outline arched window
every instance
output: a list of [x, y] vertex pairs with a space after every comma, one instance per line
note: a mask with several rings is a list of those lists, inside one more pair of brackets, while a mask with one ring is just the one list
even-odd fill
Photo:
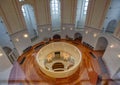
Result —
[[114, 20], [111, 20], [108, 24], [105, 32], [112, 33], [113, 33], [117, 25], [117, 20], [113, 19]]
[[60, 0], [51, 0], [50, 3], [50, 8], [51, 14], [52, 28], [53, 31], [59, 31], [61, 26], [61, 17], [60, 13], [61, 15], [60, 8]]
[[108, 40], [104, 37], [99, 37], [97, 41], [97, 43], [95, 49], [96, 50], [100, 50], [98, 51], [102, 50], [100, 51], [105, 51], [108, 45]]
[[22, 9], [21, 7], [23, 15], [25, 20], [28, 31], [31, 38], [31, 40], [35, 38], [37, 35], [38, 37], [37, 26], [36, 21], [34, 13], [34, 10], [32, 6], [28, 4], [24, 4], [23, 6], [22, 4]]
[[80, 28], [84, 28], [85, 21], [86, 17], [87, 11], [89, 0], [77, 0], [77, 8], [76, 19], [76, 23], [75, 27], [79, 29]]
[[19, 2], [25, 1], [23, 0], [19, 0]]

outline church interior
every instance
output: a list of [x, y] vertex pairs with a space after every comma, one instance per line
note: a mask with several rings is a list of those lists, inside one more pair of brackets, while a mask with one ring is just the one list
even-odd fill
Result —
[[0, 0], [0, 85], [120, 85], [120, 4], [120, 0]]

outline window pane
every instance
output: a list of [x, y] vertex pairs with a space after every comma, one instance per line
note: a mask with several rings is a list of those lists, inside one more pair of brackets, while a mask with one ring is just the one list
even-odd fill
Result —
[[52, 4], [54, 4], [54, 1], [51, 1]]
[[52, 24], [52, 28], [53, 32], [55, 30], [60, 30], [60, 26], [61, 24], [60, 21], [61, 23], [60, 17], [61, 19], [60, 14], [60, 9], [59, 5], [60, 7], [60, 2], [57, 0], [51, 0], [51, 4], [50, 2], [51, 8], [51, 16]]
[[86, 1], [85, 6], [88, 6], [88, 2], [87, 3]]
[[52, 7], [52, 11], [55, 11], [54, 7], [53, 9]]
[[54, 8], [54, 4], [52, 4], [52, 8]]
[[19, 0], [19, 2], [23, 1], [25, 0]]
[[58, 8], [56, 8], [56, 11], [58, 11]]
[[87, 11], [84, 11], [84, 13], [85, 15]]
[[59, 3], [57, 2], [59, 1], [55, 0], [55, 3]]
[[54, 4], [56, 5], [54, 6], [58, 8], [58, 4]]
[[[77, 7], [76, 20], [75, 26], [77, 29], [81, 28], [79, 29], [84, 28], [86, 16], [88, 7], [88, 3], [90, 3], [88, 1], [90, 0], [77, 0]], [[83, 17], [82, 18], [82, 16], [83, 16]]]
[[24, 7], [22, 7], [22, 11], [25, 12]]
[[52, 10], [53, 14], [58, 14], [58, 1], [56, 0], [52, 0], [51, 6], [52, 4]]
[[84, 10], [87, 10], [87, 7], [85, 5]]
[[55, 12], [51, 12], [54, 14], [55, 14]]

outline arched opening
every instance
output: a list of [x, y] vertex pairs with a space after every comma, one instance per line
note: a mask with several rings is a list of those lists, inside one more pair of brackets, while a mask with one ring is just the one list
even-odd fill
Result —
[[112, 20], [108, 23], [107, 27], [106, 32], [113, 33], [117, 25], [117, 21], [116, 20]]
[[[108, 73], [108, 69], [106, 67], [105, 63], [102, 58], [106, 49], [108, 45], [108, 40], [104, 37], [99, 37], [97, 41], [96, 48], [95, 50], [97, 51], [92, 52], [92, 56], [96, 56], [94, 57], [98, 59], [97, 60], [101, 69], [101, 72], [104, 73]], [[101, 76], [98, 76], [98, 81], [97, 82], [99, 83], [101, 79]]]
[[35, 40], [38, 36], [37, 26], [35, 17], [34, 10], [32, 6], [28, 4], [24, 4], [23, 6], [22, 4], [22, 9], [21, 7], [23, 15], [25, 20], [28, 31], [31, 39], [31, 41]]
[[12, 52], [12, 49], [8, 47], [3, 47], [3, 49], [7, 56], [8, 55]]
[[14, 61], [16, 61], [17, 57], [13, 50], [9, 47], [3, 47], [4, 52], [5, 52], [8, 57], [8, 58], [13, 65]]
[[77, 32], [77, 33], [74, 34], [74, 40], [79, 41], [81, 42], [82, 38], [82, 35], [81, 34]]
[[96, 49], [96, 50], [103, 51], [105, 51], [107, 47], [108, 43], [107, 39], [103, 37], [101, 37], [97, 40]]
[[54, 34], [56, 35], [53, 35], [53, 40], [60, 40], [61, 38], [62, 37], [58, 34]]

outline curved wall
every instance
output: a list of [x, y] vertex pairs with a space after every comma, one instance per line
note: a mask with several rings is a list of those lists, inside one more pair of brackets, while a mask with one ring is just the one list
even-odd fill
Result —
[[[42, 48], [41, 48], [36, 57], [37, 63], [39, 64], [40, 68], [42, 71], [42, 72], [51, 77], [58, 78], [62, 78], [67, 77], [71, 75], [76, 72], [76, 71], [79, 67], [81, 59], [81, 53], [78, 48], [77, 48], [71, 44], [63, 42], [53, 42], [55, 43], [51, 43]], [[60, 72], [56, 72], [49, 70], [46, 69], [44, 63], [45, 59], [46, 59], [48, 54], [52, 52], [56, 52], [57, 51], [63, 51], [68, 52], [73, 58], [74, 56], [74, 59], [75, 63], [73, 67], [65, 71]]]
[[[87, 28], [86, 27], [85, 32], [83, 35], [83, 37], [82, 42], [86, 42], [94, 47], [94, 50], [98, 50], [96, 48], [97, 42], [100, 37], [105, 37], [107, 39], [108, 43], [108, 44], [103, 56], [102, 57], [102, 58], [104, 61], [107, 67], [111, 78], [113, 78], [113, 77], [120, 67], [120, 62], [119, 64], [120, 60], [118, 56], [120, 53], [120, 40], [119, 40], [112, 35], [111, 34], [103, 33], [102, 34], [101, 30], [99, 30], [92, 28]], [[114, 45], [114, 47], [112, 48], [109, 46]], [[87, 34], [86, 32], [87, 30], [88, 32]], [[93, 35], [96, 34], [96, 36]]]

